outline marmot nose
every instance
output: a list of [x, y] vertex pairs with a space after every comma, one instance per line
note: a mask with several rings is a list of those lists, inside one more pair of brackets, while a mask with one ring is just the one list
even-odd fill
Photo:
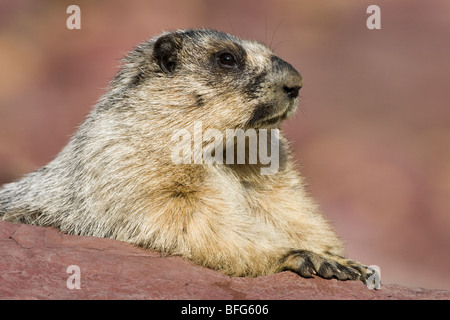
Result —
[[298, 97], [301, 86], [295, 86], [291, 87], [287, 86], [283, 86], [283, 91], [286, 93], [289, 98], [294, 99]]
[[281, 89], [286, 95], [289, 99], [293, 99], [297, 98], [299, 94], [299, 90], [301, 89], [303, 83], [302, 78], [298, 71], [291, 65], [277, 56], [273, 55], [271, 58], [273, 65], [274, 70], [278, 72], [282, 78], [282, 85]]

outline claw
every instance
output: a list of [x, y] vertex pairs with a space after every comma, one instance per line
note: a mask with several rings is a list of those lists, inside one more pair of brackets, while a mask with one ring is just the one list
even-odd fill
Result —
[[293, 251], [282, 260], [286, 269], [291, 270], [304, 277], [311, 278], [314, 274], [326, 279], [335, 278], [339, 280], [361, 280], [362, 282], [367, 284], [367, 280], [373, 275], [374, 271], [369, 274], [367, 273], [368, 267], [362, 265], [352, 260], [347, 259], [343, 257], [330, 254], [319, 254], [305, 250], [296, 250], [298, 251]]

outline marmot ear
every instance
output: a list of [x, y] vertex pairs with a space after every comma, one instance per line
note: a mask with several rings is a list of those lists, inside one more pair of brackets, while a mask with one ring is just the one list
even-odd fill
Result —
[[163, 72], [167, 74], [171, 74], [177, 66], [178, 62], [178, 53], [182, 47], [181, 42], [181, 38], [176, 34], [172, 33], [161, 37], [155, 42], [153, 51], [153, 55], [157, 63]]

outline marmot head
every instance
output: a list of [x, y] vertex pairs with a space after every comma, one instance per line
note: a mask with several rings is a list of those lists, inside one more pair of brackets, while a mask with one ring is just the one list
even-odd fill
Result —
[[268, 48], [259, 42], [242, 40], [234, 36], [221, 32], [203, 29], [176, 31], [162, 34], [140, 45], [126, 57], [123, 68], [112, 82], [112, 90], [115, 95], [114, 99], [118, 102], [117, 94], [124, 93], [123, 107], [129, 108], [131, 104], [142, 115], [146, 113], [152, 116], [162, 115], [167, 118], [170, 124], [189, 125], [186, 121], [202, 120], [205, 127], [213, 127], [218, 129], [249, 128], [264, 128], [277, 127], [281, 121], [291, 116], [297, 108], [299, 91], [302, 85], [302, 77], [291, 65], [277, 56]]

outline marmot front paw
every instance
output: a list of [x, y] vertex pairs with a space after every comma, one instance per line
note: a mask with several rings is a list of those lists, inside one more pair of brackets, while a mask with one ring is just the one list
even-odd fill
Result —
[[328, 253], [320, 254], [306, 250], [293, 250], [285, 257], [283, 262], [285, 270], [291, 270], [304, 277], [309, 278], [316, 275], [326, 279], [335, 278], [339, 280], [360, 280], [366, 284], [370, 276], [376, 271], [368, 269], [368, 267], [357, 262], [340, 256]]

